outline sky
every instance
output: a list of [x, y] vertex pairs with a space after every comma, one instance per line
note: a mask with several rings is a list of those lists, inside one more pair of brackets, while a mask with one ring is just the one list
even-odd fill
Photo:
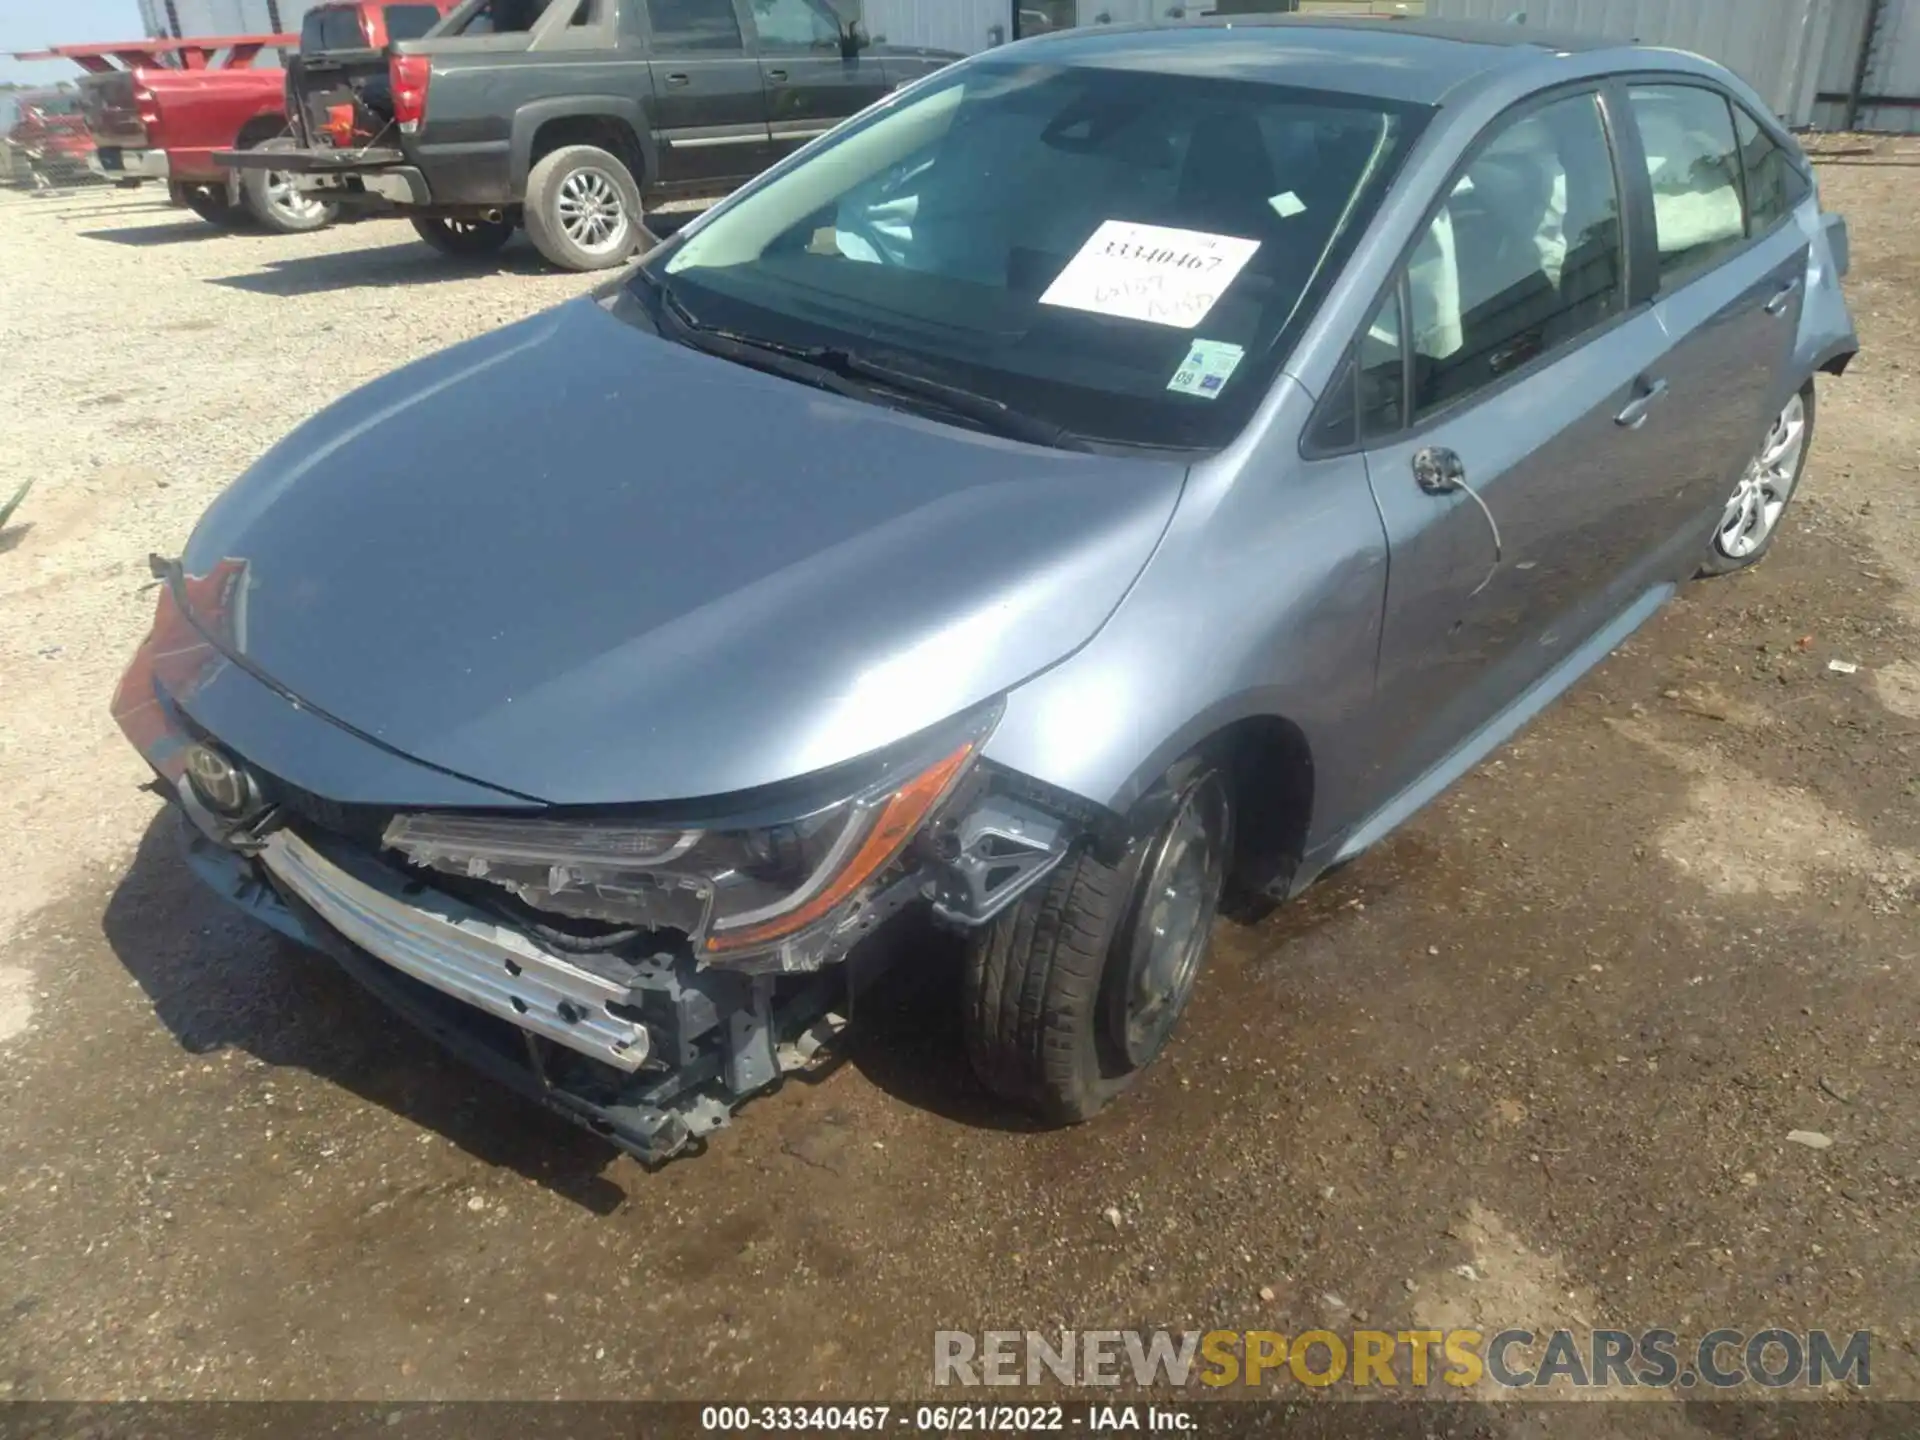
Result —
[[139, 37], [143, 32], [136, 0], [0, 0], [0, 83], [52, 84], [75, 78], [81, 73], [70, 61], [24, 63], [11, 59], [14, 51], [42, 49], [52, 44], [119, 40]]

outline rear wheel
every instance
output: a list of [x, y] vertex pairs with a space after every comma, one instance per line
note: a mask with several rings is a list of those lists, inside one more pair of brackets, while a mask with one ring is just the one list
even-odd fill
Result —
[[[306, 233], [324, 228], [337, 218], [339, 208], [295, 188], [291, 172], [248, 170], [243, 172], [241, 182], [242, 196], [249, 212], [266, 230], [283, 234]], [[295, 149], [298, 143], [290, 138], [275, 138], [253, 148], [265, 151]]]
[[509, 220], [424, 218], [414, 218], [410, 222], [421, 239], [440, 252], [451, 256], [470, 257], [495, 253], [504, 247], [511, 238], [515, 227]]
[[1779, 532], [1780, 522], [1804, 473], [1815, 423], [1815, 393], [1812, 381], [1791, 397], [1772, 423], [1757, 455], [1747, 466], [1717, 525], [1699, 573], [1703, 576], [1723, 575], [1759, 562]]
[[222, 228], [232, 228], [241, 219], [241, 210], [234, 204], [226, 185], [214, 183], [176, 183], [170, 187], [170, 194], [175, 203], [185, 206], [207, 223]]
[[1037, 889], [979, 933], [969, 952], [965, 985], [965, 1026], [969, 1055], [977, 1075], [992, 1092], [1060, 1124], [1087, 1120], [1127, 1087], [1164, 1049], [1193, 992], [1227, 880], [1232, 840], [1231, 806], [1224, 775], [1208, 763], [1191, 759], [1172, 771], [1139, 810], [1139, 832], [1124, 862], [1114, 867], [1085, 852], [1065, 863]]
[[543, 157], [529, 174], [525, 207], [525, 222], [529, 237], [542, 255], [555, 265], [574, 271], [594, 271], [623, 264], [645, 241], [647, 234], [642, 223], [642, 199], [637, 182], [623, 162], [605, 150], [589, 145], [564, 146]]

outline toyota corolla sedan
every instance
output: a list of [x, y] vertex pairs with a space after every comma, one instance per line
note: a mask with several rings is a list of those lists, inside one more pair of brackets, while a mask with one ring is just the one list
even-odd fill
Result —
[[1278, 20], [1061, 33], [993, 51], [897, 92], [710, 211], [601, 292], [417, 362], [349, 397], [289, 435], [213, 504], [164, 578], [155, 628], [120, 687], [115, 714], [180, 808], [194, 868], [263, 921], [316, 947], [476, 1065], [651, 1162], [683, 1150], [787, 1072], [820, 1063], [872, 972], [916, 957], [873, 931], [909, 906], [970, 936], [957, 1007], [981, 1083], [1056, 1122], [1093, 1116], [1161, 1053], [1196, 987], [1218, 911], [1283, 900], [1385, 836], [1595, 665], [1691, 578], [1751, 565], [1776, 539], [1809, 455], [1818, 372], [1841, 373], [1858, 343], [1840, 292], [1848, 246], [1801, 150], [1746, 85], [1683, 53], [1440, 24]]

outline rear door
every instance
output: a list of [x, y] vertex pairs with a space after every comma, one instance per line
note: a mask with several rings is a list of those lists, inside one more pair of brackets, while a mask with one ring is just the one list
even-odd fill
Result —
[[757, 41], [761, 73], [766, 91], [771, 142], [776, 157], [788, 154], [885, 95], [890, 86], [880, 59], [862, 53], [844, 54], [840, 21], [826, 0], [748, 0], [747, 8]]
[[1593, 90], [1575, 90], [1525, 104], [1494, 123], [1461, 165], [1357, 350], [1368, 476], [1388, 537], [1390, 564], [1379, 664], [1374, 800], [1406, 795], [1472, 748], [1490, 723], [1523, 710], [1531, 686], [1629, 606], [1643, 541], [1640, 511], [1667, 481], [1646, 463], [1649, 430], [1619, 423], [1666, 346], [1650, 304], [1632, 302], [1622, 187], [1609, 142], [1608, 113]]
[[1703, 556], [1710, 529], [1722, 517], [1736, 484], [1797, 377], [1788, 374], [1804, 293], [1809, 241], [1792, 214], [1807, 192], [1805, 181], [1761, 125], [1724, 92], [1711, 84], [1667, 76], [1622, 85], [1649, 214], [1645, 244], [1658, 255], [1657, 312], [1671, 346], [1658, 371], [1674, 422], [1662, 428], [1661, 462], [1673, 479], [1659, 512], [1683, 571]]
[[662, 185], [686, 189], [726, 187], [756, 173], [770, 162], [766, 94], [758, 60], [750, 51], [746, 26], [734, 0], [645, 0], [653, 84], [649, 121], [658, 142]]

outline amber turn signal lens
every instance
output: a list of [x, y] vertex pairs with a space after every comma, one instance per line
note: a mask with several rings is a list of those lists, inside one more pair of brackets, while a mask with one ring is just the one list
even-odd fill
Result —
[[979, 742], [972, 739], [894, 793], [886, 802], [871, 830], [841, 872], [811, 900], [774, 920], [748, 929], [709, 937], [704, 948], [711, 953], [723, 953], [763, 945], [806, 927], [831, 911], [898, 854], [960, 774]]

